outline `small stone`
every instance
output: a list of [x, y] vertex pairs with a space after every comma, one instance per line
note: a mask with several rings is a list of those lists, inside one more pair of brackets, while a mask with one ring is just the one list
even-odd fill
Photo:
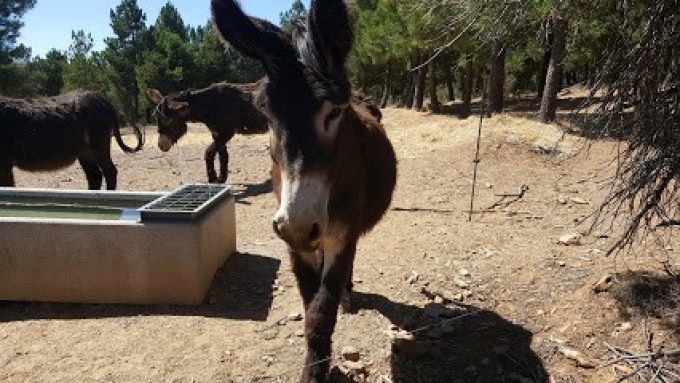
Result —
[[464, 298], [464, 299], [468, 299], [468, 298], [472, 297], [473, 293], [472, 291], [466, 290], [462, 292], [462, 294]]
[[604, 254], [604, 251], [603, 251], [599, 249], [596, 248], [592, 250], [592, 253], [596, 255], [599, 255]]
[[633, 328], [633, 324], [630, 322], [624, 322], [619, 325], [618, 328], [621, 331], [629, 331]]
[[345, 360], [354, 362], [358, 362], [361, 358], [360, 352], [355, 348], [350, 346], [346, 346], [342, 348], [341, 353], [342, 356]]
[[294, 311], [287, 316], [287, 320], [290, 321], [300, 321], [303, 319], [303, 315]]
[[614, 279], [612, 275], [611, 274], [607, 274], [602, 277], [595, 283], [593, 287], [593, 291], [596, 293], [600, 293], [607, 292], [613, 285]]
[[362, 375], [367, 373], [366, 366], [363, 362], [359, 361], [351, 361], [347, 360], [342, 363], [343, 368], [348, 372], [351, 374], [356, 375]]
[[493, 188], [493, 184], [486, 182], [488, 183], [485, 183], [486, 188], [489, 189]]
[[415, 340], [413, 334], [407, 331], [401, 330], [399, 331], [391, 332], [389, 335], [392, 340], [393, 348], [405, 358], [410, 360], [414, 360], [419, 358], [426, 354], [426, 350], [423, 344]]
[[561, 260], [562, 261], [558, 261], [558, 265], [561, 267], [566, 267], [566, 262]]
[[459, 288], [464, 289], [468, 289], [469, 287], [469, 283], [466, 282], [458, 279], [455, 280], [455, 285]]
[[581, 198], [576, 197], [572, 197], [571, 200], [574, 204], [581, 205], [588, 205], [589, 203], [589, 202]]
[[567, 198], [565, 196], [561, 195], [559, 195], [557, 199], [558, 203], [564, 205], [566, 205], [568, 202]]
[[412, 285], [419, 281], [420, 277], [419, 273], [413, 271], [410, 276], [407, 280], [407, 283]]
[[471, 275], [469, 270], [465, 269], [461, 269], [460, 271], [459, 269], [459, 273], [462, 277], [463, 276], [467, 277]]
[[305, 336], [304, 330], [300, 329], [295, 332], [295, 336], [301, 338]]
[[582, 236], [579, 234], [567, 234], [562, 236], [558, 239], [558, 243], [562, 245], [569, 246], [577, 246], [581, 245]]

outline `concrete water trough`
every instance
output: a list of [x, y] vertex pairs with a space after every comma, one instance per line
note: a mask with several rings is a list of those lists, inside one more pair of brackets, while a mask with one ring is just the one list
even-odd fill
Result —
[[200, 304], [204, 299], [216, 271], [236, 249], [235, 214], [235, 201], [228, 188], [218, 185], [189, 185], [169, 193], [63, 191], [28, 189], [0, 189], [0, 301], [24, 301], [129, 304]]

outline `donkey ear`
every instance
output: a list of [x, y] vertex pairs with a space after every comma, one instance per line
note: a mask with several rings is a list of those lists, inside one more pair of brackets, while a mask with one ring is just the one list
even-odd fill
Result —
[[264, 64], [268, 72], [275, 70], [280, 60], [295, 59], [295, 53], [289, 38], [281, 29], [266, 21], [257, 18], [249, 17], [243, 12], [235, 0], [211, 0], [211, 6], [214, 25], [221, 39], [246, 56], [259, 60]]
[[159, 104], [161, 103], [163, 99], [163, 95], [157, 89], [151, 88], [147, 90], [147, 95], [150, 101], [155, 104]]
[[329, 69], [334, 72], [344, 73], [344, 68], [345, 62], [351, 50], [354, 38], [353, 31], [347, 7], [344, 0], [312, 0], [310, 10], [308, 23], [311, 37], [317, 50], [324, 58]]

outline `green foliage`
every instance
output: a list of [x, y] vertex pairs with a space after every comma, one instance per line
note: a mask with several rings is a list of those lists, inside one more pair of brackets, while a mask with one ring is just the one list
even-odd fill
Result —
[[287, 11], [280, 14], [280, 27], [284, 30], [290, 32], [295, 29], [295, 23], [300, 19], [307, 15], [307, 11], [304, 5], [301, 0], [295, 0], [290, 9]]
[[23, 52], [17, 50], [15, 44], [19, 35], [19, 31], [23, 26], [22, 17], [26, 12], [35, 6], [37, 0], [2, 0], [0, 3], [0, 64], [10, 64], [14, 58], [21, 57]]
[[48, 96], [56, 96], [60, 93], [64, 85], [64, 69], [67, 64], [67, 57], [63, 52], [53, 49], [47, 53], [44, 59], [39, 57], [34, 60], [30, 65], [30, 70], [38, 74], [41, 80], [39, 87], [38, 94]]
[[114, 101], [129, 121], [135, 121], [139, 119], [139, 90], [136, 73], [136, 68], [141, 62], [145, 45], [149, 44], [150, 38], [145, 24], [146, 16], [139, 7], [136, 0], [122, 0], [121, 4], [110, 12], [111, 24], [115, 37], [105, 39], [106, 47], [103, 55], [109, 66], [108, 74], [109, 82], [112, 86], [111, 91]]
[[72, 42], [68, 51], [68, 62], [64, 67], [64, 82], [62, 91], [65, 92], [81, 89], [104, 92], [108, 90], [105, 74], [107, 67], [100, 53], [92, 53], [93, 42], [92, 35], [81, 30], [72, 32]]
[[182, 41], [188, 41], [189, 37], [189, 30], [186, 26], [176, 7], [168, 1], [161, 9], [158, 17], [154, 26], [155, 31], [161, 33], [172, 33], [180, 37]]

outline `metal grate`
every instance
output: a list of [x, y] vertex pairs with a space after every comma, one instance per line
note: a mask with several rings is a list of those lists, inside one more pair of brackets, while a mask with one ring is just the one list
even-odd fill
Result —
[[225, 186], [221, 185], [201, 184], [187, 185], [165, 196], [158, 199], [139, 209], [141, 215], [142, 221], [155, 220], [172, 220], [193, 221], [199, 218], [215, 204], [227, 198], [230, 194], [229, 189]]

